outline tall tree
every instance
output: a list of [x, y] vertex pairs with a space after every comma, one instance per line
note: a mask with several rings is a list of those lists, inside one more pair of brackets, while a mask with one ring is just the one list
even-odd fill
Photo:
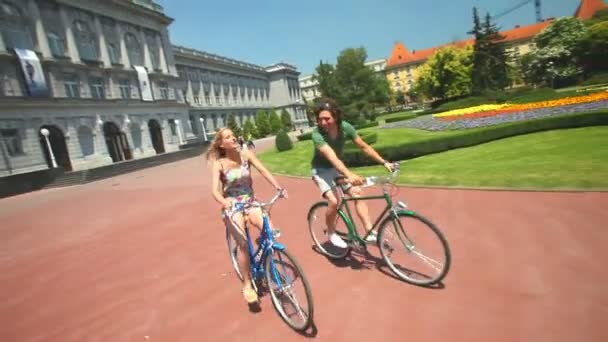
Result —
[[271, 133], [271, 129], [267, 113], [261, 110], [260, 110], [256, 112], [255, 121], [255, 125], [257, 129], [257, 136], [258, 138], [262, 138], [267, 136]]
[[287, 132], [291, 131], [293, 128], [293, 124], [291, 119], [291, 115], [287, 112], [285, 108], [284, 107], [281, 111], [281, 121], [283, 129]]
[[323, 96], [333, 98], [337, 100], [340, 96], [338, 90], [335, 77], [335, 69], [332, 64], [324, 63], [320, 61], [319, 65], [316, 69], [313, 75], [313, 80], [317, 81], [319, 90]]
[[282, 123], [280, 118], [276, 112], [275, 110], [271, 110], [269, 115], [269, 119], [270, 133], [274, 135], [275, 135], [280, 131], [282, 127]]
[[493, 90], [498, 89], [502, 90], [507, 87], [510, 83], [508, 71], [508, 54], [506, 53], [504, 40], [506, 37], [500, 34], [499, 29], [491, 20], [490, 15], [486, 13], [485, 21], [483, 25], [483, 34], [487, 44], [486, 48], [487, 54], [488, 76], [488, 88]]
[[467, 33], [473, 36], [474, 40], [473, 65], [471, 77], [472, 85], [472, 92], [479, 95], [486, 87], [484, 76], [487, 70], [486, 59], [487, 42], [483, 33], [480, 19], [478, 13], [477, 8], [473, 6], [473, 29]]
[[241, 130], [237, 123], [236, 118], [234, 113], [230, 113], [227, 118], [227, 127], [231, 130], [232, 130], [235, 136], [237, 136], [241, 135]]
[[322, 96], [333, 97], [343, 109], [347, 120], [354, 122], [361, 119], [362, 115], [368, 116], [372, 113], [375, 106], [382, 106], [388, 104], [390, 99], [388, 83], [384, 77], [380, 77], [370, 68], [364, 65], [368, 55], [363, 47], [359, 48], [348, 48], [341, 51], [337, 59], [336, 67], [329, 64], [321, 63], [317, 68], [314, 76], [318, 83]]

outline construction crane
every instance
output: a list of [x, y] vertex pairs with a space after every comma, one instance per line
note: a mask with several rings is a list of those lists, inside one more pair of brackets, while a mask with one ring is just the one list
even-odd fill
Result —
[[522, 1], [516, 5], [497, 14], [491, 17], [493, 20], [497, 19], [514, 11], [520, 8], [529, 3], [534, 2], [535, 9], [536, 15], [536, 21], [538, 22], [542, 22], [543, 20], [541, 14], [541, 1], [539, 0], [526, 0]]

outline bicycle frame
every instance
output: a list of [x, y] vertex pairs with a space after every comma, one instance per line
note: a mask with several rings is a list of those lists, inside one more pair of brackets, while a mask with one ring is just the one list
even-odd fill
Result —
[[[273, 250], [284, 250], [285, 246], [275, 240], [275, 238], [270, 226], [268, 212], [261, 206], [263, 223], [259, 241], [254, 251], [253, 242], [246, 223], [244, 229], [247, 241], [247, 250], [250, 266], [250, 275], [253, 282], [262, 279], [268, 271], [272, 272], [272, 277], [274, 281], [278, 286], [282, 286], [282, 282], [277, 273], [273, 259], [271, 257], [270, 270], [266, 270], [264, 266], [266, 259], [267, 258], [272, 255]], [[240, 226], [233, 221], [231, 216], [229, 216], [231, 223], [238, 227]]]
[[[372, 231], [376, 230], [378, 226], [387, 215], [392, 215], [393, 217], [397, 217], [397, 207], [394, 206], [392, 198], [389, 194], [385, 187], [382, 195], [377, 195], [357, 197], [346, 196], [341, 188], [342, 187], [337, 187], [339, 194], [339, 201], [337, 212], [344, 220], [346, 222], [348, 231], [347, 238], [358, 243], [363, 246], [365, 246], [365, 239], [370, 235]], [[371, 230], [369, 231], [362, 237], [358, 234], [348, 202], [355, 201], [360, 201], [373, 200], [376, 199], [383, 199], [386, 201], [386, 205], [381, 214], [377, 218], [373, 225]], [[346, 209], [346, 214], [343, 208], [344, 206]]]

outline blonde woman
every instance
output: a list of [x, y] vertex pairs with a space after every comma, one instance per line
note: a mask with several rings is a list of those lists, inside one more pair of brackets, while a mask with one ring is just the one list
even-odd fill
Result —
[[[223, 211], [230, 210], [235, 202], [246, 203], [255, 202], [250, 165], [254, 166], [274, 188], [285, 193], [271, 174], [257, 158], [255, 154], [241, 147], [233, 132], [228, 128], [221, 128], [217, 132], [213, 141], [206, 154], [207, 160], [212, 162], [212, 196], [220, 204]], [[248, 255], [246, 236], [243, 230], [245, 219], [240, 211], [232, 217], [237, 226], [231, 224], [229, 218], [224, 215], [224, 221], [230, 233], [237, 242], [241, 252], [238, 256], [238, 261], [243, 274], [243, 286], [242, 291], [247, 303], [253, 303], [257, 301], [257, 294], [253, 288], [250, 277], [250, 267]], [[263, 223], [261, 208], [253, 208], [248, 211], [247, 220], [250, 235], [253, 241], [259, 236]], [[254, 226], [258, 229], [250, 229]]]

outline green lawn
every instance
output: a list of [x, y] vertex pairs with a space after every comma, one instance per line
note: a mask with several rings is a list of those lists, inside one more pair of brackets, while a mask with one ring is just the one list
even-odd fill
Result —
[[[508, 138], [472, 147], [453, 150], [410, 160], [403, 164], [399, 184], [525, 188], [601, 188], [608, 189], [608, 127], [588, 127], [544, 132]], [[274, 172], [296, 175], [309, 176], [309, 163], [312, 153], [312, 142], [299, 142], [293, 150], [281, 153], [270, 151], [260, 154], [260, 159]], [[427, 132], [410, 129], [396, 129], [392, 130], [380, 130], [377, 144], [386, 143], [394, 138], [405, 139], [423, 139], [425, 135], [448, 134], [452, 132]], [[381, 167], [374, 166], [354, 169], [362, 175], [383, 174]]]

